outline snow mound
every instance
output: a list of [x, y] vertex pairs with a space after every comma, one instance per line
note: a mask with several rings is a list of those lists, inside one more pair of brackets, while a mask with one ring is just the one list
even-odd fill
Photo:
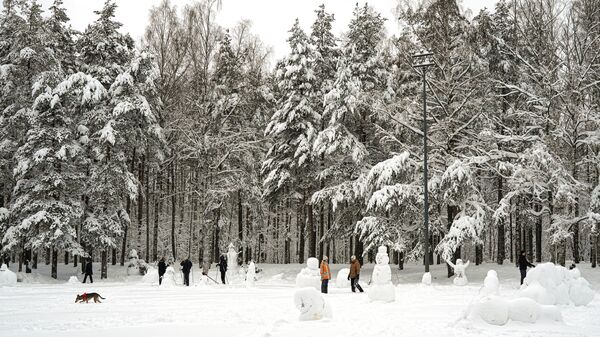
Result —
[[482, 295], [499, 295], [499, 281], [496, 270], [489, 270], [485, 279], [484, 280], [484, 285], [482, 291]]
[[584, 306], [590, 303], [593, 299], [595, 295], [594, 291], [590, 288], [589, 282], [582, 277], [579, 269], [575, 268], [568, 270], [564, 267], [555, 265], [552, 263], [539, 264], [528, 272], [520, 292], [520, 296], [532, 298], [540, 304], [547, 305], [566, 305], [572, 303], [578, 306]]
[[423, 274], [422, 278], [421, 283], [427, 285], [431, 285], [432, 283], [432, 277], [430, 272], [427, 272]]
[[297, 275], [296, 280], [296, 287], [301, 288], [310, 287], [320, 290], [321, 279], [320, 272], [318, 265], [318, 261], [316, 258], [312, 257], [307, 260], [307, 267], [302, 269]]
[[79, 279], [78, 280], [77, 276], [71, 276], [67, 282], [69, 284], [77, 284], [81, 283]]
[[6, 265], [7, 264], [3, 264], [0, 268], [0, 286], [15, 286], [17, 282], [17, 276], [15, 272], [10, 271]]
[[541, 308], [539, 304], [534, 300], [529, 298], [524, 297], [520, 298], [514, 299], [508, 302], [509, 317], [511, 320], [529, 323], [535, 323], [538, 319], [540, 315]]
[[331, 318], [332, 316], [331, 308], [320, 293], [314, 288], [310, 287], [297, 290], [294, 295], [294, 302], [296, 307], [300, 312], [299, 320], [303, 321], [312, 320], [319, 320], [323, 318]]
[[342, 269], [338, 271], [336, 278], [335, 286], [338, 288], [347, 288], [351, 286], [351, 283], [348, 277], [350, 270], [349, 268], [342, 268]]
[[541, 305], [531, 298], [524, 297], [513, 299], [505, 299], [501, 297], [492, 295], [492, 296], [482, 298], [479, 302], [470, 307], [469, 316], [480, 319], [491, 325], [505, 325], [509, 320], [528, 323], [535, 323], [543, 320], [553, 322], [562, 321], [562, 316], [559, 309], [553, 305]]
[[509, 318], [509, 305], [507, 301], [499, 297], [493, 296], [484, 299], [479, 303], [475, 304], [473, 308], [472, 313], [487, 323], [493, 325], [504, 325], [508, 322]]
[[158, 269], [149, 266], [146, 271], [146, 273], [143, 277], [142, 279], [142, 283], [149, 284], [158, 284], [159, 279], [158, 270]]

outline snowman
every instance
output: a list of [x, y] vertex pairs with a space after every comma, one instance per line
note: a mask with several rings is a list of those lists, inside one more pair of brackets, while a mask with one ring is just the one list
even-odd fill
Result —
[[169, 287], [173, 287], [176, 286], [175, 275], [175, 270], [172, 265], [169, 265], [166, 270], [165, 274], [163, 276], [162, 282], [159, 286], [165, 288]]
[[375, 265], [372, 276], [373, 285], [369, 288], [368, 293], [369, 298], [373, 301], [391, 302], [395, 301], [395, 289], [391, 281], [391, 269], [389, 265], [389, 257], [387, 251], [387, 247], [383, 246], [378, 248], [378, 252], [375, 259], [377, 264]]
[[253, 261], [251, 261], [248, 267], [248, 269], [246, 275], [246, 287], [254, 287], [255, 283], [255, 279], [256, 269], [255, 265]]
[[320, 290], [321, 280], [320, 272], [319, 267], [319, 262], [315, 257], [310, 257], [307, 261], [307, 267], [302, 269], [297, 275], [296, 280], [296, 287], [300, 288], [311, 287]]
[[467, 279], [465, 271], [468, 266], [470, 262], [469, 260], [465, 265], [461, 259], [457, 259], [456, 264], [455, 266], [451, 261], [446, 261], [454, 270], [456, 276], [453, 281], [454, 285], [461, 286], [468, 284], [468, 279]]
[[238, 264], [238, 253], [233, 243], [230, 243], [228, 247], [227, 258], [227, 270], [226, 274], [227, 274], [228, 283], [233, 284], [238, 284], [244, 281], [244, 274], [240, 275], [241, 271]]
[[17, 281], [17, 274], [8, 269], [7, 265], [6, 264], [2, 264], [0, 268], [0, 286], [12, 286], [16, 285]]
[[497, 274], [495, 270], [489, 270], [485, 279], [484, 278], [484, 283], [483, 287], [481, 291], [481, 294], [485, 296], [492, 295], [499, 295], [499, 280]]

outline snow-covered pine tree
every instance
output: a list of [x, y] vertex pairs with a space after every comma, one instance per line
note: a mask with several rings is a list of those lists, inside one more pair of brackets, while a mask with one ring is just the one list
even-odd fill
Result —
[[[312, 147], [319, 129], [320, 117], [315, 104], [319, 90], [316, 84], [314, 64], [316, 55], [308, 37], [301, 28], [297, 19], [291, 30], [288, 41], [291, 51], [281, 65], [276, 75], [278, 88], [281, 96], [276, 106], [277, 109], [266, 128], [265, 135], [271, 139], [271, 145], [264, 162], [262, 170], [264, 177], [264, 193], [267, 198], [272, 199], [283, 193], [298, 193], [304, 196], [302, 203], [307, 205], [309, 231], [309, 256], [316, 256], [316, 240], [313, 234], [314, 228], [312, 203], [306, 200], [315, 189], [314, 180], [314, 164], [315, 160], [312, 151]], [[299, 262], [303, 262], [303, 245], [301, 241]]]
[[[390, 100], [394, 93], [391, 87], [391, 77], [387, 55], [383, 52], [384, 38], [384, 19], [370, 7], [357, 5], [355, 9], [336, 69], [336, 76], [331, 90], [325, 95], [323, 120], [324, 128], [319, 134], [313, 147], [315, 154], [323, 157], [325, 165], [319, 174], [319, 178], [323, 183], [322, 189], [313, 195], [313, 202], [321, 202], [336, 199], [335, 204], [343, 207], [333, 207], [336, 213], [335, 223], [338, 228], [337, 234], [352, 235], [354, 231], [353, 223], [364, 216], [365, 204], [364, 199], [360, 193], [353, 193], [360, 189], [366, 168], [385, 158], [378, 152], [378, 140], [375, 136], [379, 110]], [[363, 251], [362, 243], [356, 236], [355, 255], [362, 259]], [[344, 193], [345, 188], [352, 190]]]

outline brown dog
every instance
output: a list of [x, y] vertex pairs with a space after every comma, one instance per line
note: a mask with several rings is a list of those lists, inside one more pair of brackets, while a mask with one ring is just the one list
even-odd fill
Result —
[[84, 303], [82, 302], [88, 303], [89, 300], [93, 299], [94, 301], [94, 303], [103, 303], [98, 299], [106, 299], [97, 293], [85, 293], [81, 295], [77, 295], [76, 298], [75, 303], [79, 303], [77, 302]]

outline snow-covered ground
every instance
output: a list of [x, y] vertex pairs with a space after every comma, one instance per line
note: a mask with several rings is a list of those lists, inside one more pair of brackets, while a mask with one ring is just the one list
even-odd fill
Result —
[[[445, 265], [432, 266], [433, 286], [420, 285], [422, 266], [414, 264], [402, 271], [392, 268], [392, 280], [396, 287], [396, 303], [371, 303], [366, 293], [351, 293], [349, 289], [338, 289], [332, 284], [326, 298], [332, 308], [333, 318], [319, 321], [298, 321], [298, 312], [294, 305], [294, 284], [296, 275], [303, 265], [259, 265], [262, 271], [254, 289], [241, 286], [198, 285], [190, 287], [160, 288], [156, 285], [143, 284], [138, 276], [126, 276], [125, 268], [109, 266], [109, 280], [99, 281], [99, 265], [95, 265], [98, 280], [93, 284], [70, 284], [66, 281], [73, 275], [80, 276], [75, 268], [59, 265], [59, 281], [49, 279], [47, 266], [43, 266], [32, 274], [20, 274], [20, 278], [27, 277], [15, 287], [0, 287], [0, 336], [87, 336], [163, 336], [303, 336], [479, 336], [600, 336], [600, 297], [597, 292], [600, 287], [600, 269], [591, 269], [589, 264], [580, 264], [582, 276], [589, 280], [596, 293], [595, 300], [586, 307], [560, 306], [565, 322], [528, 324], [510, 321], [506, 326], [495, 326], [461, 319], [461, 314], [477, 296], [488, 269], [497, 269], [503, 296], [511, 296], [517, 291], [519, 272], [513, 265], [498, 266], [494, 264], [472, 265], [466, 270], [470, 284], [464, 287], [453, 286], [452, 280], [445, 277]], [[97, 292], [107, 299], [101, 304], [74, 304], [75, 295], [84, 292]], [[361, 274], [361, 282], [366, 291], [373, 266], [367, 264]], [[194, 282], [199, 283], [200, 271], [194, 266]], [[347, 265], [332, 265], [333, 276], [337, 271]], [[216, 278], [214, 263], [209, 276]]]

